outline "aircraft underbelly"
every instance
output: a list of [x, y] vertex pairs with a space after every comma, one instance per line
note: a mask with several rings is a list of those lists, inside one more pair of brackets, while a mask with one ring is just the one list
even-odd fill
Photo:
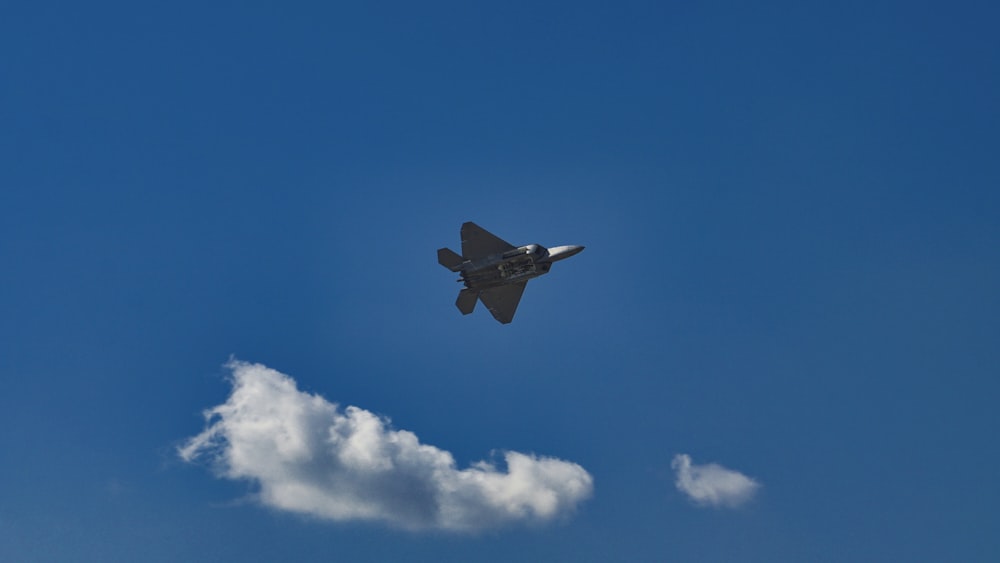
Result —
[[538, 266], [531, 257], [524, 256], [513, 259], [507, 260], [474, 270], [464, 272], [469, 287], [493, 287], [530, 279], [546, 272]]

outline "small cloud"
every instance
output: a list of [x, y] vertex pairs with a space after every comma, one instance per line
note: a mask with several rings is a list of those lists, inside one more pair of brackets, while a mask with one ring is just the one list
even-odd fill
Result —
[[233, 391], [226, 402], [206, 411], [207, 428], [177, 449], [183, 461], [207, 459], [222, 478], [249, 480], [259, 485], [259, 502], [270, 507], [336, 521], [364, 520], [379, 521], [410, 530], [433, 529], [469, 532], [519, 521], [541, 522], [567, 514], [592, 494], [592, 478], [580, 465], [562, 460], [510, 451], [503, 453], [504, 469], [484, 460], [459, 470], [451, 453], [420, 442], [413, 432], [393, 429], [388, 419], [351, 405], [343, 409], [319, 396], [299, 391], [293, 378], [259, 364], [251, 364], [233, 360], [226, 365], [232, 370]]
[[676, 487], [698, 505], [716, 507], [737, 507], [750, 500], [761, 486], [758, 482], [737, 471], [731, 470], [713, 463], [695, 466], [687, 454], [677, 454], [671, 464], [676, 474]]

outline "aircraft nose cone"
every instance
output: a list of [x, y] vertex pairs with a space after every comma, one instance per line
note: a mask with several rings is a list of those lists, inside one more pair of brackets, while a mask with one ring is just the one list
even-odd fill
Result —
[[564, 246], [554, 247], [549, 249], [549, 256], [551, 261], [558, 261], [572, 256], [577, 254], [583, 250], [583, 246], [568, 245]]

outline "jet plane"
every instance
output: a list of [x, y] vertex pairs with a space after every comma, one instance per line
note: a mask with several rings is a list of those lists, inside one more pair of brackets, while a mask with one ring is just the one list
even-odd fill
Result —
[[494, 235], [472, 222], [466, 222], [461, 226], [462, 256], [447, 248], [437, 250], [439, 263], [453, 272], [459, 272], [461, 277], [457, 281], [464, 282], [465, 288], [460, 292], [455, 306], [465, 315], [472, 313], [476, 305], [477, 299], [482, 301], [497, 321], [504, 324], [511, 322], [528, 280], [548, 273], [553, 263], [583, 251], [584, 246], [560, 246], [549, 248], [536, 244], [516, 247]]

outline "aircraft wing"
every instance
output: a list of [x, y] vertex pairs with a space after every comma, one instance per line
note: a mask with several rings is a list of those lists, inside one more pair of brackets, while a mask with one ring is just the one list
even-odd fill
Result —
[[524, 281], [487, 289], [482, 291], [479, 296], [484, 305], [488, 308], [495, 319], [501, 323], [506, 324], [510, 323], [512, 320], [528, 281]]
[[462, 252], [464, 259], [469, 260], [477, 260], [493, 254], [503, 253], [516, 247], [499, 238], [472, 222], [466, 222], [461, 226]]

